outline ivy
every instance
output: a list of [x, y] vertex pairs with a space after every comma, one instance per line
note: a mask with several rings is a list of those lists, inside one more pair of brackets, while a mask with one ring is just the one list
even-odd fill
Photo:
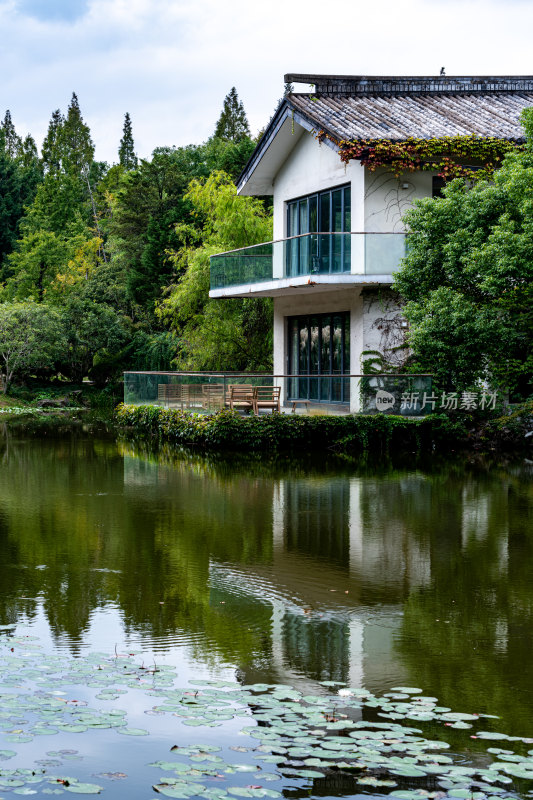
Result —
[[341, 159], [345, 164], [353, 159], [357, 159], [372, 172], [381, 167], [388, 167], [397, 178], [404, 173], [422, 170], [434, 172], [447, 181], [458, 177], [474, 181], [490, 178], [495, 170], [500, 166], [505, 155], [510, 152], [523, 149], [525, 145], [516, 141], [503, 140], [495, 137], [479, 137], [474, 135], [421, 139], [413, 137], [397, 142], [386, 139], [366, 139], [354, 141], [342, 140], [335, 140], [323, 131], [318, 131], [317, 138], [321, 141], [328, 137], [338, 146]]

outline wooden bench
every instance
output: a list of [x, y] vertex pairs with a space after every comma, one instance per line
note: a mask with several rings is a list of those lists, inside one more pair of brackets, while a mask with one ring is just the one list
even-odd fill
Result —
[[228, 403], [231, 410], [243, 409], [244, 410], [249, 410], [253, 409], [253, 387], [248, 384], [235, 384], [228, 387]]
[[253, 399], [253, 410], [255, 415], [259, 415], [259, 409], [271, 409], [273, 413], [275, 411], [280, 412], [280, 397], [281, 387], [264, 386], [257, 386], [259, 387], [254, 387], [252, 401]]

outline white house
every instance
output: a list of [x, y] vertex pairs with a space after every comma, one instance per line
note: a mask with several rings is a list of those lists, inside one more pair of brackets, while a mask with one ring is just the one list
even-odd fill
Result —
[[359, 392], [347, 376], [361, 374], [363, 357], [370, 351], [392, 354], [403, 323], [397, 302], [390, 286], [406, 247], [402, 215], [415, 199], [436, 195], [443, 185], [436, 172], [421, 170], [396, 176], [385, 166], [372, 172], [357, 159], [343, 163], [339, 154], [345, 141], [428, 139], [471, 135], [517, 141], [524, 139], [519, 119], [522, 110], [533, 103], [533, 77], [374, 77], [286, 74], [285, 82], [311, 85], [312, 92], [290, 94], [282, 100], [236, 185], [242, 195], [273, 195], [274, 242], [212, 257], [210, 298], [271, 296], [274, 300], [274, 374], [311, 376], [282, 380], [284, 401], [300, 398], [359, 410]]

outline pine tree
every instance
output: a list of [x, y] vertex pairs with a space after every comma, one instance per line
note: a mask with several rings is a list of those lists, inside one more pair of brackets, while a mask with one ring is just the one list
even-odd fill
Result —
[[129, 113], [126, 113], [124, 119], [123, 134], [118, 152], [120, 165], [127, 171], [136, 168], [138, 161], [134, 151], [134, 143], [132, 131], [131, 119]]
[[17, 158], [21, 155], [22, 147], [22, 138], [17, 134], [12, 120], [10, 111], [6, 110], [4, 119], [0, 125], [4, 135], [4, 145], [6, 153], [12, 158]]
[[38, 167], [39, 159], [37, 147], [35, 141], [29, 133], [23, 141], [21, 146], [20, 159], [23, 166], [28, 168], [33, 167]]
[[42, 146], [42, 162], [45, 172], [58, 172], [60, 165], [59, 136], [65, 121], [63, 116], [58, 108], [52, 114], [47, 133]]
[[215, 136], [226, 141], [239, 142], [246, 137], [250, 135], [250, 130], [244, 107], [239, 98], [235, 87], [232, 87], [230, 93], [225, 97], [222, 111], [215, 129]]
[[74, 92], [69, 106], [66, 118], [58, 133], [58, 142], [61, 155], [61, 166], [66, 173], [84, 174], [94, 159], [94, 145], [91, 138], [89, 127], [84, 123], [81, 113], [77, 96]]

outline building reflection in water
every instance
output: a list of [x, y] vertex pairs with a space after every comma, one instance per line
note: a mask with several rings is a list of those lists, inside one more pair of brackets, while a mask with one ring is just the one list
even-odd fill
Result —
[[272, 668], [277, 680], [293, 684], [323, 680], [338, 680], [355, 686], [384, 687], [393, 675], [398, 682], [403, 676], [394, 647], [395, 632], [401, 624], [402, 606], [408, 593], [430, 582], [430, 550], [426, 544], [410, 537], [403, 520], [389, 517], [383, 526], [372, 509], [385, 501], [375, 481], [357, 477], [279, 479], [272, 484], [272, 558], [269, 564], [231, 565], [211, 564], [210, 578], [213, 585], [230, 587], [271, 605]]

